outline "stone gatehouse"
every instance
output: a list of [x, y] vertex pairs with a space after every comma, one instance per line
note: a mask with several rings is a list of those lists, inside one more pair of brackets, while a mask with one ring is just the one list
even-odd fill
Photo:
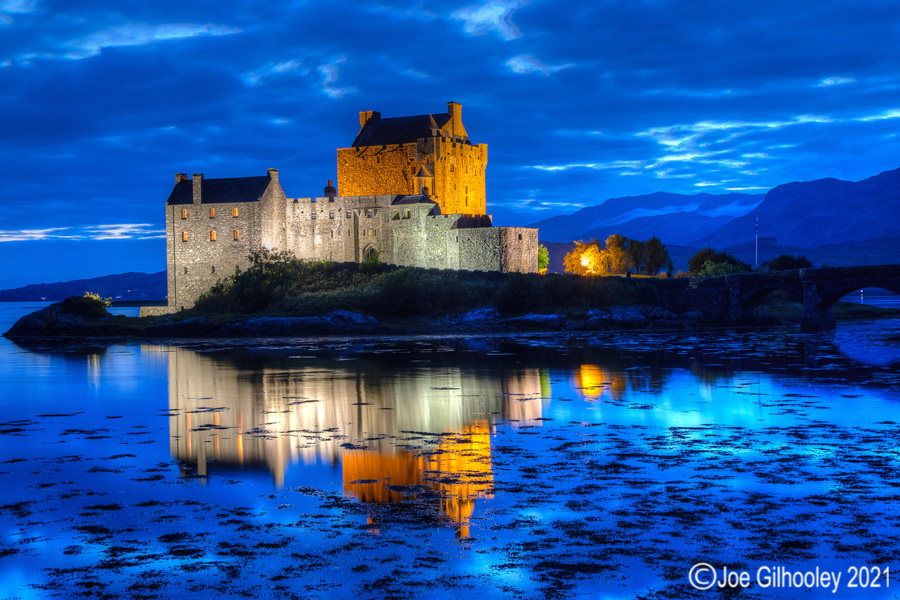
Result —
[[167, 313], [192, 307], [200, 295], [220, 279], [249, 267], [249, 253], [256, 249], [291, 250], [299, 259], [358, 262], [374, 256], [389, 264], [427, 268], [536, 273], [537, 267], [538, 229], [515, 227], [493, 227], [490, 215], [485, 214], [484, 181], [488, 150], [485, 144], [472, 145], [460, 119], [461, 105], [450, 102], [446, 114], [381, 119], [379, 112], [360, 112], [361, 129], [352, 147], [338, 150], [338, 189], [329, 181], [322, 197], [288, 198], [279, 182], [277, 169], [269, 169], [266, 176], [217, 179], [204, 178], [203, 174], [175, 174], [175, 185], [166, 204], [168, 306], [142, 308], [142, 315]]

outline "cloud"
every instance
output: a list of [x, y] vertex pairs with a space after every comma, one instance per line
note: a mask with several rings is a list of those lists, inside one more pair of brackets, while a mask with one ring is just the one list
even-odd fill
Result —
[[545, 76], [576, 65], [573, 63], [558, 65], [546, 65], [541, 61], [530, 54], [523, 54], [512, 58], [506, 61], [506, 66], [515, 73], [524, 74], [538, 73]]
[[255, 71], [246, 73], [242, 76], [245, 82], [252, 86], [258, 86], [270, 81], [295, 77], [306, 77], [316, 73], [319, 79], [318, 85], [321, 92], [328, 97], [336, 99], [356, 91], [356, 87], [339, 87], [332, 85], [339, 80], [339, 65], [346, 62], [346, 57], [342, 56], [327, 62], [317, 59], [292, 59], [269, 64]]
[[12, 242], [50, 240], [93, 240], [152, 239], [165, 238], [165, 231], [161, 229], [155, 229], [154, 225], [145, 223], [137, 224], [115, 224], [93, 225], [78, 227], [58, 227], [38, 229], [6, 230], [0, 230], [0, 242]]
[[204, 36], [219, 36], [240, 33], [240, 29], [208, 24], [204, 25], [190, 24], [174, 24], [152, 25], [145, 23], [129, 23], [111, 27], [65, 44], [73, 49], [65, 53], [64, 58], [73, 59], [82, 59], [95, 56], [101, 52], [103, 48], [149, 45], [156, 42]]
[[35, 11], [37, 2], [36, 0], [0, 0], [0, 25], [7, 25], [13, 23], [13, 18], [9, 15], [16, 14], [23, 14]]
[[644, 166], [644, 161], [634, 161], [618, 160], [610, 162], [583, 162], [569, 163], [557, 165], [533, 165], [526, 168], [544, 171], [566, 171], [574, 169], [611, 170], [624, 168], [633, 169], [638, 169]]
[[491, 0], [482, 4], [469, 6], [459, 9], [451, 14], [450, 18], [464, 23], [463, 27], [465, 32], [470, 35], [478, 36], [496, 33], [504, 40], [509, 41], [523, 36], [518, 28], [511, 20], [513, 13], [526, 3], [514, 0]]
[[243, 79], [251, 85], [259, 85], [264, 81], [270, 78], [284, 76], [293, 73], [304, 76], [309, 74], [309, 69], [303, 66], [300, 60], [292, 59], [267, 65], [256, 71], [243, 74]]
[[878, 121], [897, 118], [900, 118], [900, 109], [890, 109], [881, 113], [873, 115], [869, 115], [857, 118], [857, 120], [865, 122]]
[[817, 87], [827, 87], [831, 86], [848, 84], [857, 81], [853, 78], [843, 77], [830, 77], [822, 79], [818, 84], [817, 82]]
[[330, 98], [341, 98], [346, 94], [355, 92], [357, 88], [351, 87], [335, 87], [330, 84], [337, 82], [339, 70], [338, 65], [346, 61], [346, 57], [341, 57], [331, 63], [320, 65], [317, 69], [322, 76], [321, 87], [322, 92]]

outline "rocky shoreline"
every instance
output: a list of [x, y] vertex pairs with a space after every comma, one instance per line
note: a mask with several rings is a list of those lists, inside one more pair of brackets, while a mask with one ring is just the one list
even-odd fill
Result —
[[181, 318], [166, 316], [151, 319], [110, 315], [92, 318], [65, 312], [59, 305], [52, 305], [22, 317], [3, 335], [10, 339], [73, 338], [114, 338], [119, 339], [178, 338], [288, 337], [310, 335], [380, 334], [386, 335], [411, 334], [547, 331], [583, 331], [617, 329], [680, 328], [701, 324], [702, 316], [700, 312], [677, 315], [658, 307], [646, 306], [614, 306], [608, 309], [593, 309], [580, 319], [558, 314], [529, 314], [513, 317], [503, 317], [492, 307], [482, 307], [457, 316], [384, 320], [354, 312], [339, 310], [320, 316], [296, 317], [249, 317], [223, 321], [203, 317]]

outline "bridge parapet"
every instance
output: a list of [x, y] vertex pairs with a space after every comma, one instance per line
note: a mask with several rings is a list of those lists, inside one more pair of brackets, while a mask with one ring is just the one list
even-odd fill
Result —
[[656, 281], [656, 287], [664, 307], [674, 312], [701, 310], [709, 320], [726, 320], [734, 323], [752, 321], [755, 307], [774, 290], [784, 290], [793, 301], [803, 304], [802, 328], [807, 331], [827, 330], [836, 327], [832, 307], [841, 298], [857, 289], [868, 287], [878, 287], [900, 294], [900, 264], [866, 266], [813, 268], [759, 273], [744, 273], [710, 277], [696, 277]]

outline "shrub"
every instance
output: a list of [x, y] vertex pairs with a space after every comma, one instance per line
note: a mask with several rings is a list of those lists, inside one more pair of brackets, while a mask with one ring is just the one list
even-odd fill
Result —
[[760, 265], [761, 269], [765, 271], [776, 271], [809, 268], [813, 266], [810, 260], [806, 257], [800, 255], [796, 256], [788, 254], [782, 254], [777, 257]]
[[100, 318], [108, 315], [107, 306], [111, 306], [111, 300], [102, 300], [98, 294], [86, 293], [85, 296], [75, 296], [64, 299], [59, 305], [64, 313], [76, 315], [87, 318]]

